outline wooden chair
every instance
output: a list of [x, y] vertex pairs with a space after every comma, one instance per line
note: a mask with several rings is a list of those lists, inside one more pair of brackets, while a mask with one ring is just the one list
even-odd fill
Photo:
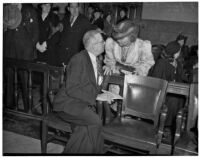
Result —
[[[110, 90], [108, 89], [111, 84], [118, 85], [120, 89], [119, 93], [122, 97], [123, 93], [124, 77], [125, 76], [120, 76], [116, 74], [114, 74], [110, 76], [105, 76], [104, 85], [103, 83], [102, 89], [106, 90]], [[102, 102], [98, 101], [96, 105], [97, 105], [97, 112], [102, 120], [103, 124], [109, 123], [111, 119], [111, 111], [110, 107], [107, 102]], [[120, 114], [120, 107], [121, 103], [122, 102], [118, 101], [119, 104], [117, 113], [118, 113], [119, 116]]]
[[[46, 153], [47, 151], [47, 144], [54, 139], [59, 140], [66, 143], [68, 139], [65, 137], [63, 137], [60, 131], [63, 131], [69, 133], [69, 135], [72, 133], [71, 126], [70, 124], [57, 117], [56, 114], [51, 111], [51, 107], [49, 110], [46, 106], [47, 114], [43, 117], [42, 124], [42, 132], [41, 145], [42, 153]], [[58, 81], [60, 78], [60, 85], [56, 88], [54, 85], [53, 87], [50, 81], [49, 91], [48, 95], [49, 95], [50, 104], [52, 104], [54, 96], [58, 91], [61, 86], [64, 86], [64, 75], [63, 68], [54, 67], [50, 66], [52, 67], [49, 67], [49, 72], [56, 74]], [[49, 134], [49, 128], [52, 128], [56, 130], [56, 132], [54, 133]], [[50, 78], [50, 75], [49, 76]], [[51, 82], [51, 79], [50, 80]]]
[[176, 125], [177, 125], [176, 130], [174, 142], [173, 153], [175, 155], [198, 155], [197, 151], [194, 147], [194, 145], [192, 141], [192, 138], [194, 141], [195, 137], [194, 135], [191, 131], [191, 128], [197, 126], [198, 108], [198, 84], [196, 83], [190, 85], [189, 98], [189, 106], [180, 110], [177, 116]]
[[124, 83], [123, 96], [123, 100], [121, 114], [120, 118], [118, 117], [108, 124], [104, 126], [103, 133], [105, 140], [111, 142], [111, 146], [109, 146], [108, 150], [113, 150], [117, 145], [120, 149], [124, 148], [130, 150], [136, 149], [150, 152], [150, 154], [155, 154], [156, 150], [160, 143], [162, 138], [163, 131], [167, 110], [163, 103], [167, 86], [167, 81], [149, 77], [135, 76], [125, 76]]
[[[174, 82], [168, 82], [168, 84], [166, 92], [166, 97], [168, 93], [170, 93], [174, 95], [183, 96], [185, 97], [185, 103], [183, 107], [185, 107], [182, 109], [186, 109], [188, 105], [189, 91], [189, 84]], [[162, 141], [159, 148], [157, 153], [160, 155], [170, 155], [172, 154], [173, 146], [173, 140], [171, 143], [171, 140], [162, 139]], [[176, 137], [176, 136], [173, 132], [171, 136], [175, 141]], [[183, 119], [186, 120], [186, 116], [183, 116]], [[179, 110], [178, 115], [180, 112]]]

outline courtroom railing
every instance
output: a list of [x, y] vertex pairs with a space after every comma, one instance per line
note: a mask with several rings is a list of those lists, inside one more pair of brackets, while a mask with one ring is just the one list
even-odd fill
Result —
[[[10, 112], [28, 117], [39, 119], [41, 119], [41, 116], [47, 114], [50, 110], [48, 98], [49, 89], [53, 89], [60, 88], [63, 83], [64, 79], [64, 72], [62, 67], [58, 67], [50, 66], [47, 64], [36, 63], [27, 61], [10, 59], [7, 58], [3, 60], [3, 76], [4, 80], [3, 81], [3, 97], [4, 95], [3, 103], [4, 111], [9, 112]], [[41, 106], [42, 109], [40, 114], [36, 113], [33, 112], [33, 96], [34, 80], [35, 76], [37, 79], [39, 76], [39, 81]], [[23, 101], [23, 109], [19, 104], [19, 100], [20, 92], [22, 93], [21, 97]]]

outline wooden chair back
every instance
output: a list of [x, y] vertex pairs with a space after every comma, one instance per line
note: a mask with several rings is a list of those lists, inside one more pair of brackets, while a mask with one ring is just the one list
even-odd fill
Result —
[[122, 115], [132, 115], [141, 118], [151, 120], [154, 122], [154, 126], [157, 126], [160, 112], [163, 102], [165, 98], [165, 94], [167, 86], [167, 81], [155, 78], [141, 76], [129, 75], [125, 76], [124, 83], [124, 88], [122, 110]]

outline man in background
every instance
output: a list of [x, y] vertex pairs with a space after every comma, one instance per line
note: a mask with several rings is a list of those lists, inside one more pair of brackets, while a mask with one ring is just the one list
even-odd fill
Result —
[[65, 17], [62, 22], [62, 24], [63, 30], [61, 34], [61, 38], [59, 43], [58, 50], [59, 61], [58, 66], [63, 65], [67, 65], [72, 56], [73, 56], [85, 48], [83, 46], [82, 40], [84, 33], [93, 28], [88, 19], [82, 14], [80, 14], [80, 7], [78, 3], [70, 3], [68, 7], [69, 11], [70, 11], [70, 15]]

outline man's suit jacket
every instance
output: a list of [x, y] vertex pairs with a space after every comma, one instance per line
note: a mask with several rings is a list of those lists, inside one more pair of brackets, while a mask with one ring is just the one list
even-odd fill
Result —
[[92, 25], [91, 25], [89, 21], [84, 15], [80, 14], [77, 18], [73, 25], [71, 27], [70, 20], [70, 16], [65, 17], [62, 22], [64, 26], [63, 32], [61, 33], [61, 37], [58, 50], [59, 50], [59, 59], [60, 59], [59, 63], [62, 64], [63, 61], [67, 65], [72, 56], [84, 49], [82, 41], [84, 34], [88, 31], [92, 29], [96, 29], [97, 28]]
[[81, 113], [88, 105], [95, 105], [97, 94], [98, 92], [96, 80], [92, 63], [88, 53], [86, 50], [84, 50], [72, 57], [72, 58], [69, 63], [67, 68], [67, 72], [66, 87], [61, 89], [55, 97], [54, 102], [54, 111], [63, 111], [66, 113], [73, 115], [77, 115]]

